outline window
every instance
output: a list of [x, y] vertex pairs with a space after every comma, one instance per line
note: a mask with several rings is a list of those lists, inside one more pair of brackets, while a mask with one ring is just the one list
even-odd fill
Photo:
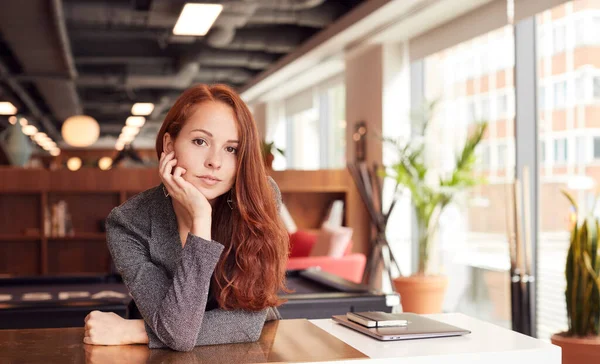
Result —
[[[429, 123], [427, 143], [437, 148], [432, 168], [436, 172], [444, 173], [454, 165], [457, 152], [462, 149], [465, 138], [474, 128], [472, 124], [484, 120], [488, 121], [503, 113], [504, 123], [490, 126], [478, 148], [476, 166], [480, 176], [486, 179], [488, 183], [470, 189], [450, 208], [452, 216], [439, 232], [440, 260], [449, 279], [449, 284], [461, 288], [444, 301], [444, 311], [459, 312], [510, 328], [510, 295], [495, 296], [495, 292], [509, 286], [508, 261], [508, 249], [504, 216], [498, 212], [504, 210], [504, 201], [495, 197], [504, 194], [505, 187], [514, 177], [514, 171], [510, 157], [514, 155], [513, 130], [508, 125], [512, 122], [510, 114], [515, 112], [511, 108], [509, 96], [514, 93], [513, 78], [503, 76], [502, 85], [491, 81], [498, 73], [494, 68], [505, 69], [514, 67], [514, 38], [512, 26], [506, 26], [424, 58], [424, 88], [426, 100], [439, 100], [441, 106]], [[477, 89], [467, 91], [467, 81], [455, 77], [456, 68], [445, 67], [448, 62], [452, 63], [456, 59], [463, 59], [467, 70], [472, 76], [476, 70], [480, 77], [488, 82], [489, 88], [483, 92]], [[482, 264], [475, 258], [483, 255], [489, 258]], [[472, 203], [472, 200], [486, 200], [485, 205]], [[491, 52], [486, 58], [482, 52]], [[463, 113], [455, 112], [462, 108]]]
[[600, 31], [600, 16], [595, 16], [592, 21], [592, 31], [589, 32], [590, 35], [592, 35], [590, 40], [589, 43], [592, 44], [596, 45], [600, 44], [600, 35], [599, 37]]
[[498, 169], [503, 169], [506, 167], [507, 153], [507, 145], [504, 143], [498, 145]]
[[479, 121], [490, 121], [491, 117], [490, 110], [490, 100], [487, 96], [482, 99], [481, 108], [481, 116]]
[[[596, 131], [590, 126], [593, 116], [586, 108], [564, 106], [573, 104], [580, 105], [592, 99], [594, 70], [587, 61], [580, 62], [576, 60], [590, 57], [596, 49], [587, 46], [600, 41], [600, 26], [597, 3], [583, 0], [565, 2], [536, 16], [537, 42], [541, 41], [539, 34], [541, 30], [553, 29], [552, 42], [556, 49], [551, 53], [565, 52], [557, 57], [540, 51], [536, 54], [538, 65], [543, 65], [536, 68], [538, 80], [538, 93], [546, 95], [545, 110], [538, 106], [538, 139], [545, 150], [538, 154], [539, 161], [545, 162], [539, 170], [538, 204], [537, 269], [536, 285], [537, 293], [536, 331], [539, 339], [548, 340], [553, 333], [565, 331], [568, 327], [564, 296], [565, 286], [564, 272], [570, 237], [569, 210], [570, 204], [560, 191], [565, 189], [579, 200], [584, 200], [595, 191], [575, 189], [571, 179], [575, 175], [595, 178], [597, 186], [600, 181], [593, 168], [588, 168], [593, 159], [600, 160], [600, 137], [593, 137]], [[545, 113], [547, 109], [565, 108], [559, 112]], [[575, 60], [567, 66], [558, 65], [571, 59]], [[578, 168], [567, 168], [567, 163], [572, 164]], [[565, 27], [569, 33], [566, 40]]]
[[545, 101], [546, 87], [544, 86], [540, 86], [538, 90], [538, 110], [544, 110], [545, 106]]
[[587, 149], [587, 137], [585, 136], [577, 136], [576, 139], [576, 144], [575, 144], [577, 149], [576, 154], [577, 158], [576, 163], [579, 164], [584, 164], [588, 162]]
[[561, 108], [565, 107], [566, 101], [566, 81], [562, 81], [554, 84], [554, 104], [555, 108]]
[[474, 101], [470, 101], [466, 104], [468, 105], [467, 114], [467, 123], [470, 124], [474, 123], [477, 121], [476, 106]]
[[484, 170], [486, 170], [490, 169], [491, 160], [490, 155], [490, 150], [489, 146], [486, 145], [481, 147], [481, 165]]
[[565, 49], [565, 41], [566, 43], [565, 34], [565, 26], [566, 25], [562, 24], [561, 25], [557, 25], [553, 30], [553, 49], [554, 53], [559, 53], [564, 51]]
[[596, 76], [595, 78], [594, 76], [593, 89], [593, 95], [594, 99], [600, 99], [600, 76]]
[[560, 139], [556, 139], [554, 142], [554, 161], [557, 163], [566, 163], [567, 159], [567, 140], [566, 138], [562, 138]]
[[540, 160], [541, 164], [544, 164], [546, 160], [546, 145], [545, 141], [540, 141], [539, 148], [540, 146]]
[[497, 113], [499, 117], [506, 115], [508, 111], [507, 98], [507, 94], [502, 94], [504, 95], [499, 95], [497, 98]]
[[277, 154], [273, 165], [273, 169], [294, 169], [303, 170], [336, 169], [345, 167], [345, 135], [346, 131], [345, 112], [345, 86], [341, 77], [334, 77], [320, 85], [316, 85], [278, 102], [273, 113], [276, 120], [274, 139], [276, 146], [284, 150], [286, 156], [282, 157]]
[[578, 103], [585, 100], [585, 77], [584, 75], [580, 75], [575, 79], [576, 97], [576, 102]]
[[583, 16], [575, 21], [575, 44], [578, 46], [585, 45], [586, 43], [586, 20]]
[[593, 148], [593, 157], [595, 160], [599, 160], [600, 158], [600, 137], [594, 137]]

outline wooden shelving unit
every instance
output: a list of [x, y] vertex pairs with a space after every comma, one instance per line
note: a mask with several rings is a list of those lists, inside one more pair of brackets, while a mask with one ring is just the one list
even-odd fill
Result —
[[[159, 184], [160, 180], [156, 169], [120, 169], [108, 171], [85, 169], [75, 172], [64, 170], [57, 171], [33, 170], [0, 167], [0, 275], [36, 275], [81, 274], [107, 272], [110, 267], [110, 257], [106, 244], [103, 222], [110, 211], [136, 194]], [[273, 171], [269, 173], [279, 185], [283, 200], [299, 228], [317, 232], [331, 203], [338, 198], [345, 201], [345, 225], [353, 227], [354, 251], [365, 252], [369, 226], [366, 213], [348, 172], [344, 170], [324, 170], [320, 171]], [[44, 236], [45, 209], [60, 200], [66, 201], [72, 217], [74, 236]]]
[[[108, 272], [110, 265], [110, 258], [106, 243], [106, 235], [104, 231], [104, 220], [112, 209], [125, 201], [127, 197], [147, 189], [158, 184], [160, 180], [155, 170], [126, 170], [104, 171], [93, 169], [84, 169], [76, 172], [66, 171], [29, 170], [3, 167], [0, 171], [0, 274], [19, 275], [34, 275], [79, 274]], [[50, 210], [50, 206], [63, 199], [67, 204], [71, 217], [74, 230], [74, 236], [44, 236], [44, 225], [46, 209]]]

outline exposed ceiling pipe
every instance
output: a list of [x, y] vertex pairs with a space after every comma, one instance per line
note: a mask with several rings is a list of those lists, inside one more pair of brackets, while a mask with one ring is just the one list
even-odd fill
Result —
[[9, 71], [7, 66], [0, 60], [0, 78], [2, 78], [8, 86], [27, 108], [34, 118], [40, 122], [43, 126], [47, 135], [51, 137], [56, 142], [61, 141], [62, 137], [55, 127], [53, 122], [49, 120], [47, 116], [42, 112], [36, 103], [17, 81], [9, 77]]
[[282, 11], [267, 9], [259, 10], [248, 19], [248, 24], [289, 24], [319, 28], [323, 28], [335, 20], [338, 14], [338, 8], [328, 3], [322, 4], [322, 6], [303, 11]]
[[265, 29], [255, 29], [237, 30], [219, 27], [212, 30], [205, 38], [207, 43], [213, 47], [237, 50], [260, 51], [265, 51], [273, 53], [286, 53], [293, 50], [303, 41], [305, 36], [302, 30], [295, 28], [286, 29], [281, 31], [275, 32]]
[[326, 0], [242, 0], [248, 3], [252, 3], [256, 4], [261, 8], [267, 8], [283, 10], [304, 10], [308, 9], [313, 8], [322, 4]]
[[277, 56], [270, 54], [241, 52], [222, 50], [212, 50], [209, 52], [204, 52], [197, 56], [196, 60], [203, 66], [240, 67], [244, 67], [252, 69], [262, 70], [268, 68], [272, 63], [276, 61]]
[[24, 75], [60, 75], [65, 78], [38, 78], [34, 83], [42, 97], [56, 119], [63, 120], [72, 115], [82, 113], [77, 93], [72, 79], [77, 75], [72, 58], [62, 14], [62, 4], [60, 0], [47, 1], [39, 0], [26, 1], [4, 2], [0, 14], [0, 31], [22, 69]]
[[197, 74], [199, 69], [198, 63], [191, 62], [182, 66], [177, 74], [158, 75], [142, 75], [138, 74], [128, 75], [81, 75], [77, 80], [77, 85], [85, 87], [106, 87], [125, 88], [140, 89], [147, 88], [170, 89], [177, 89], [182, 90], [188, 88]]
[[[223, 11], [216, 20], [215, 26], [224, 26], [234, 28], [240, 28], [244, 26], [252, 19], [257, 18], [252, 22], [265, 24], [270, 19], [276, 24], [294, 24], [321, 28], [329, 24], [330, 19], [334, 18], [340, 6], [330, 6], [322, 0], [240, 0], [232, 1], [221, 1], [224, 6]], [[164, 0], [165, 1], [153, 1], [149, 12], [133, 10], [127, 2], [81, 2], [67, 3], [65, 9], [66, 17], [70, 25], [107, 26], [119, 27], [123, 26], [145, 28], [172, 28], [178, 19], [180, 7], [176, 2]]]
[[75, 58], [75, 63], [78, 65], [96, 65], [119, 64], [125, 64], [133, 66], [166, 66], [172, 64], [173, 62], [172, 58], [168, 57], [129, 57], [125, 56], [113, 57], [85, 56]]

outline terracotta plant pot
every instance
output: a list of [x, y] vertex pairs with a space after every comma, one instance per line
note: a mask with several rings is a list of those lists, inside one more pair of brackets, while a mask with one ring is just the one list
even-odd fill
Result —
[[445, 293], [448, 283], [448, 278], [445, 276], [423, 275], [416, 275], [408, 277], [399, 277], [394, 279], [395, 290], [400, 294], [403, 311], [421, 314], [437, 313], [441, 312]]
[[265, 167], [270, 170], [272, 169], [272, 165], [275, 158], [273, 154], [271, 153], [270, 153], [266, 155], [265, 160]]
[[555, 345], [560, 346], [562, 350], [562, 364], [596, 363], [600, 363], [600, 337], [596, 336], [580, 337], [573, 337], [565, 336], [563, 332], [558, 334], [554, 334], [551, 338], [551, 342]]

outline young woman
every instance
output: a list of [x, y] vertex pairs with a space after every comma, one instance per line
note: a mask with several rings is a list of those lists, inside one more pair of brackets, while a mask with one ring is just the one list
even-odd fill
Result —
[[282, 303], [277, 294], [285, 286], [285, 268], [288, 252], [288, 235], [279, 218], [280, 193], [274, 181], [267, 175], [262, 161], [257, 128], [247, 107], [236, 93], [224, 85], [199, 85], [185, 91], [170, 110], [157, 136], [156, 149], [160, 161], [158, 170], [163, 184], [137, 195], [112, 211], [107, 218], [107, 234], [108, 246], [114, 262], [130, 292], [144, 320], [126, 320], [113, 313], [91, 312], [85, 319], [85, 344], [114, 345], [148, 343], [150, 348], [169, 348], [180, 351], [188, 351], [199, 345], [257, 341], [266, 319], [277, 318], [278, 314], [274, 308]]

